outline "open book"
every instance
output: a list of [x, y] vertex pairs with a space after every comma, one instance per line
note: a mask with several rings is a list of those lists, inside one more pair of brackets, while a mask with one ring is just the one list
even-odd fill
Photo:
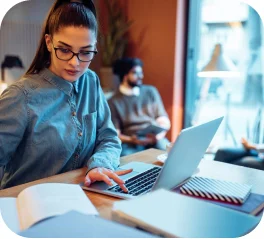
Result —
[[45, 183], [28, 187], [19, 194], [17, 198], [8, 197], [4, 198], [0, 198], [0, 210], [4, 221], [11, 230], [17, 233], [30, 227], [36, 223], [48, 218], [66, 213], [67, 212], [73, 210], [86, 214], [97, 215], [98, 213], [94, 206], [87, 197], [79, 185], [56, 183]]

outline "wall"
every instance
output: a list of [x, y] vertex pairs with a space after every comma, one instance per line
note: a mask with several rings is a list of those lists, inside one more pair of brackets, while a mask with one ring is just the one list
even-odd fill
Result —
[[30, 0], [26, 1], [22, 1], [14, 6], [8, 11], [4, 17], [3, 21], [9, 21], [23, 23], [32, 23], [41, 25], [45, 17], [48, 10], [54, 1], [55, 0]]
[[1, 25], [0, 34], [0, 64], [4, 59], [5, 55], [18, 55], [21, 59], [25, 68], [25, 69], [21, 71], [22, 75], [29, 66], [35, 54], [38, 44], [41, 31], [41, 27], [49, 8], [53, 2], [53, 0], [31, 0], [18, 3], [9, 10], [4, 17]]
[[[18, 55], [21, 59], [25, 68], [24, 70], [21, 70], [21, 75], [29, 67], [34, 57], [39, 41], [42, 25], [48, 11], [52, 4], [53, 4], [54, 0], [31, 0], [18, 3], [9, 10], [4, 17], [1, 25], [0, 34], [0, 65], [3, 61], [5, 55]], [[98, 71], [100, 62], [98, 57], [92, 62], [91, 67], [92, 69]], [[8, 75], [5, 74], [7, 79]]]
[[155, 85], [158, 89], [162, 97], [166, 109], [172, 122], [172, 128], [168, 135], [171, 140], [174, 140], [182, 127], [183, 107], [183, 93], [184, 71], [184, 54], [186, 29], [184, 20], [185, 16], [186, 4], [186, 0], [168, 0], [164, 1], [156, 0], [124, 0], [128, 18], [134, 20], [134, 22], [129, 33], [130, 44], [127, 54], [130, 56], [136, 56], [140, 58], [144, 61], [144, 75], [145, 73], [144, 83]]

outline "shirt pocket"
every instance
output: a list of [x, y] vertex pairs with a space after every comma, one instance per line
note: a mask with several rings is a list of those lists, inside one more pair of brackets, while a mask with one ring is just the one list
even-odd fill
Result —
[[83, 131], [84, 143], [84, 148], [89, 148], [92, 152], [95, 146], [96, 139], [97, 123], [97, 111], [88, 114], [83, 116], [84, 132]]

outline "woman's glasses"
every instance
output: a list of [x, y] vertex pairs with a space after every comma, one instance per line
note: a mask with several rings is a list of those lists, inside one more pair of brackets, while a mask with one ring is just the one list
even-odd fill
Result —
[[55, 54], [57, 58], [64, 61], [68, 61], [72, 59], [75, 56], [77, 56], [78, 60], [82, 62], [90, 62], [98, 52], [99, 51], [93, 50], [95, 51], [87, 51], [83, 50], [77, 53], [74, 52], [69, 49], [60, 47], [54, 47], [53, 42], [52, 44], [55, 51]]

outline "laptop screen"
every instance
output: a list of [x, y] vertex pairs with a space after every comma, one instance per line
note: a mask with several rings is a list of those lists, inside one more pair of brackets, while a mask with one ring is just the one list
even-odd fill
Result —
[[154, 189], [163, 188], [167, 189], [171, 189], [175, 187], [180, 183], [192, 176], [192, 175], [198, 166], [212, 140], [224, 117], [220, 117], [211, 121], [191, 127], [182, 130], [172, 147], [169, 153], [162, 170], [153, 188]]

